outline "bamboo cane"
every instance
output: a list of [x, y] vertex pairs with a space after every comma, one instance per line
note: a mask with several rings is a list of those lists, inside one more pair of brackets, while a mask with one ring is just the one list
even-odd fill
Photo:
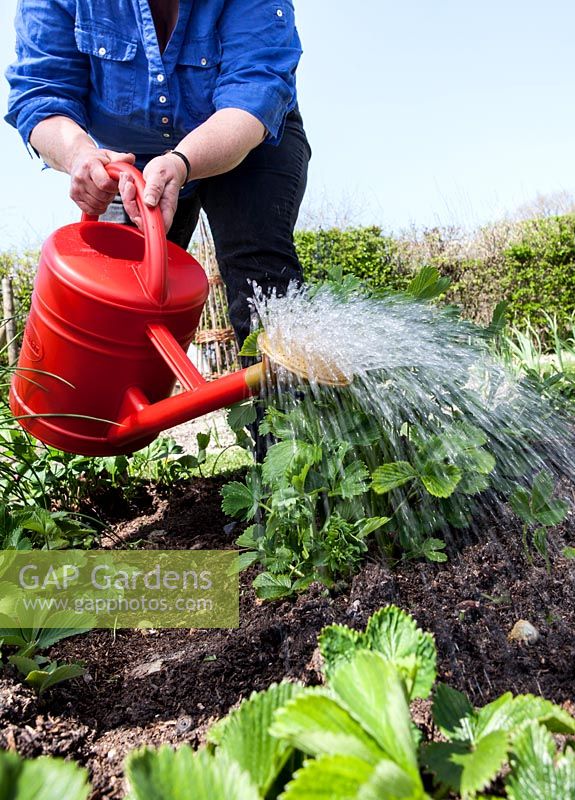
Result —
[[15, 308], [12, 281], [9, 277], [2, 278], [2, 292], [3, 314], [4, 321], [3, 326], [3, 333], [5, 337], [5, 343], [7, 347], [7, 356], [9, 366], [14, 366], [18, 360], [18, 348], [16, 339], [17, 337], [15, 315]]

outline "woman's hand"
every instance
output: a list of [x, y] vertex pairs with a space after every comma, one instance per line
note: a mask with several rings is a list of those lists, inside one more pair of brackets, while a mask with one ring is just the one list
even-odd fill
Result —
[[128, 153], [120, 153], [91, 146], [87, 146], [80, 149], [71, 161], [70, 170], [71, 181], [70, 196], [83, 212], [98, 216], [104, 213], [118, 191], [118, 182], [109, 176], [105, 168], [106, 164], [119, 161], [133, 164], [135, 160], [134, 154]]
[[[145, 187], [143, 199], [146, 205], [150, 207], [155, 207], [159, 205], [164, 222], [166, 232], [170, 229], [177, 206], [181, 187], [185, 183], [187, 176], [186, 166], [181, 159], [168, 153], [154, 158], [147, 164], [143, 171], [143, 177], [145, 181]], [[136, 191], [135, 186], [130, 176], [124, 173], [120, 175], [119, 189], [126, 212], [132, 221], [142, 230], [142, 224], [141, 215], [136, 202]]]
[[89, 135], [74, 121], [64, 116], [56, 115], [44, 119], [35, 126], [30, 135], [30, 142], [46, 163], [52, 168], [69, 174], [71, 178], [70, 196], [83, 212], [92, 215], [103, 214], [118, 191], [118, 182], [110, 177], [105, 168], [107, 163], [122, 161], [131, 164], [135, 162], [134, 154], [98, 148]]

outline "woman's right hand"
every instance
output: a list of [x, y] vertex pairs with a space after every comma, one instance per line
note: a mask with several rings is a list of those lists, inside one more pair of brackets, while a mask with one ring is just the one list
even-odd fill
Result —
[[122, 161], [132, 164], [136, 161], [133, 153], [120, 153], [97, 147], [89, 135], [73, 119], [60, 115], [54, 115], [39, 122], [33, 129], [30, 135], [30, 143], [46, 164], [54, 169], [67, 173], [71, 176], [70, 196], [83, 212], [92, 215], [103, 214], [118, 191], [118, 182], [111, 178], [105, 169], [106, 164], [116, 161]]
[[70, 196], [83, 212], [97, 216], [103, 214], [118, 192], [118, 182], [109, 176], [105, 168], [106, 164], [119, 161], [131, 164], [135, 163], [135, 155], [130, 153], [118, 153], [110, 150], [97, 148], [93, 145], [81, 148], [71, 161], [70, 170], [71, 181]]

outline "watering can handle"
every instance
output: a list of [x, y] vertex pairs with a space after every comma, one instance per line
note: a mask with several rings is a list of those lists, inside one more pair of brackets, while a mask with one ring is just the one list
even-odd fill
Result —
[[[145, 183], [141, 173], [135, 166], [122, 162], [112, 162], [105, 165], [106, 170], [111, 177], [119, 181], [120, 173], [128, 173], [133, 179], [136, 189], [136, 200], [141, 216], [145, 241], [145, 251], [141, 267], [138, 271], [142, 287], [155, 303], [162, 305], [166, 302], [168, 290], [167, 273], [167, 244], [162, 214], [159, 206], [151, 208], [144, 203], [143, 198]], [[82, 213], [82, 221], [97, 221], [99, 217]]]

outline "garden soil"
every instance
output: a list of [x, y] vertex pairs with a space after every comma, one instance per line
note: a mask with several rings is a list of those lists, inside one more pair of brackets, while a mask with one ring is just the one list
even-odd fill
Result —
[[[541, 558], [526, 559], [516, 522], [501, 516], [443, 564], [416, 561], [401, 563], [390, 569], [374, 549], [359, 574], [330, 592], [316, 584], [296, 599], [271, 603], [257, 600], [250, 585], [256, 572], [242, 573], [240, 628], [232, 630], [96, 631], [60, 642], [52, 648], [49, 655], [63, 661], [80, 660], [86, 665], [86, 676], [54, 688], [42, 701], [19, 681], [8, 666], [0, 675], [0, 746], [30, 757], [48, 754], [72, 758], [88, 767], [94, 787], [93, 800], [115, 800], [124, 796], [123, 761], [128, 751], [142, 745], [202, 743], [208, 725], [250, 694], [284, 678], [316, 685], [321, 679], [317, 635], [325, 624], [338, 622], [362, 628], [372, 612], [392, 602], [413, 614], [422, 628], [433, 632], [437, 641], [439, 678], [468, 694], [475, 705], [484, 704], [505, 691], [539, 693], [575, 713], [575, 561], [561, 557], [561, 547], [573, 544], [573, 520], [559, 533], [550, 573]], [[139, 547], [213, 549], [230, 547], [242, 529], [221, 513], [219, 492], [224, 479], [196, 480], [169, 493], [142, 496], [129, 505], [118, 496], [103, 498], [98, 511], [109, 523], [108, 547], [137, 542]], [[518, 620], [528, 620], [540, 633], [532, 645], [508, 636]], [[433, 738], [428, 702], [419, 702], [415, 715], [428, 737]]]

